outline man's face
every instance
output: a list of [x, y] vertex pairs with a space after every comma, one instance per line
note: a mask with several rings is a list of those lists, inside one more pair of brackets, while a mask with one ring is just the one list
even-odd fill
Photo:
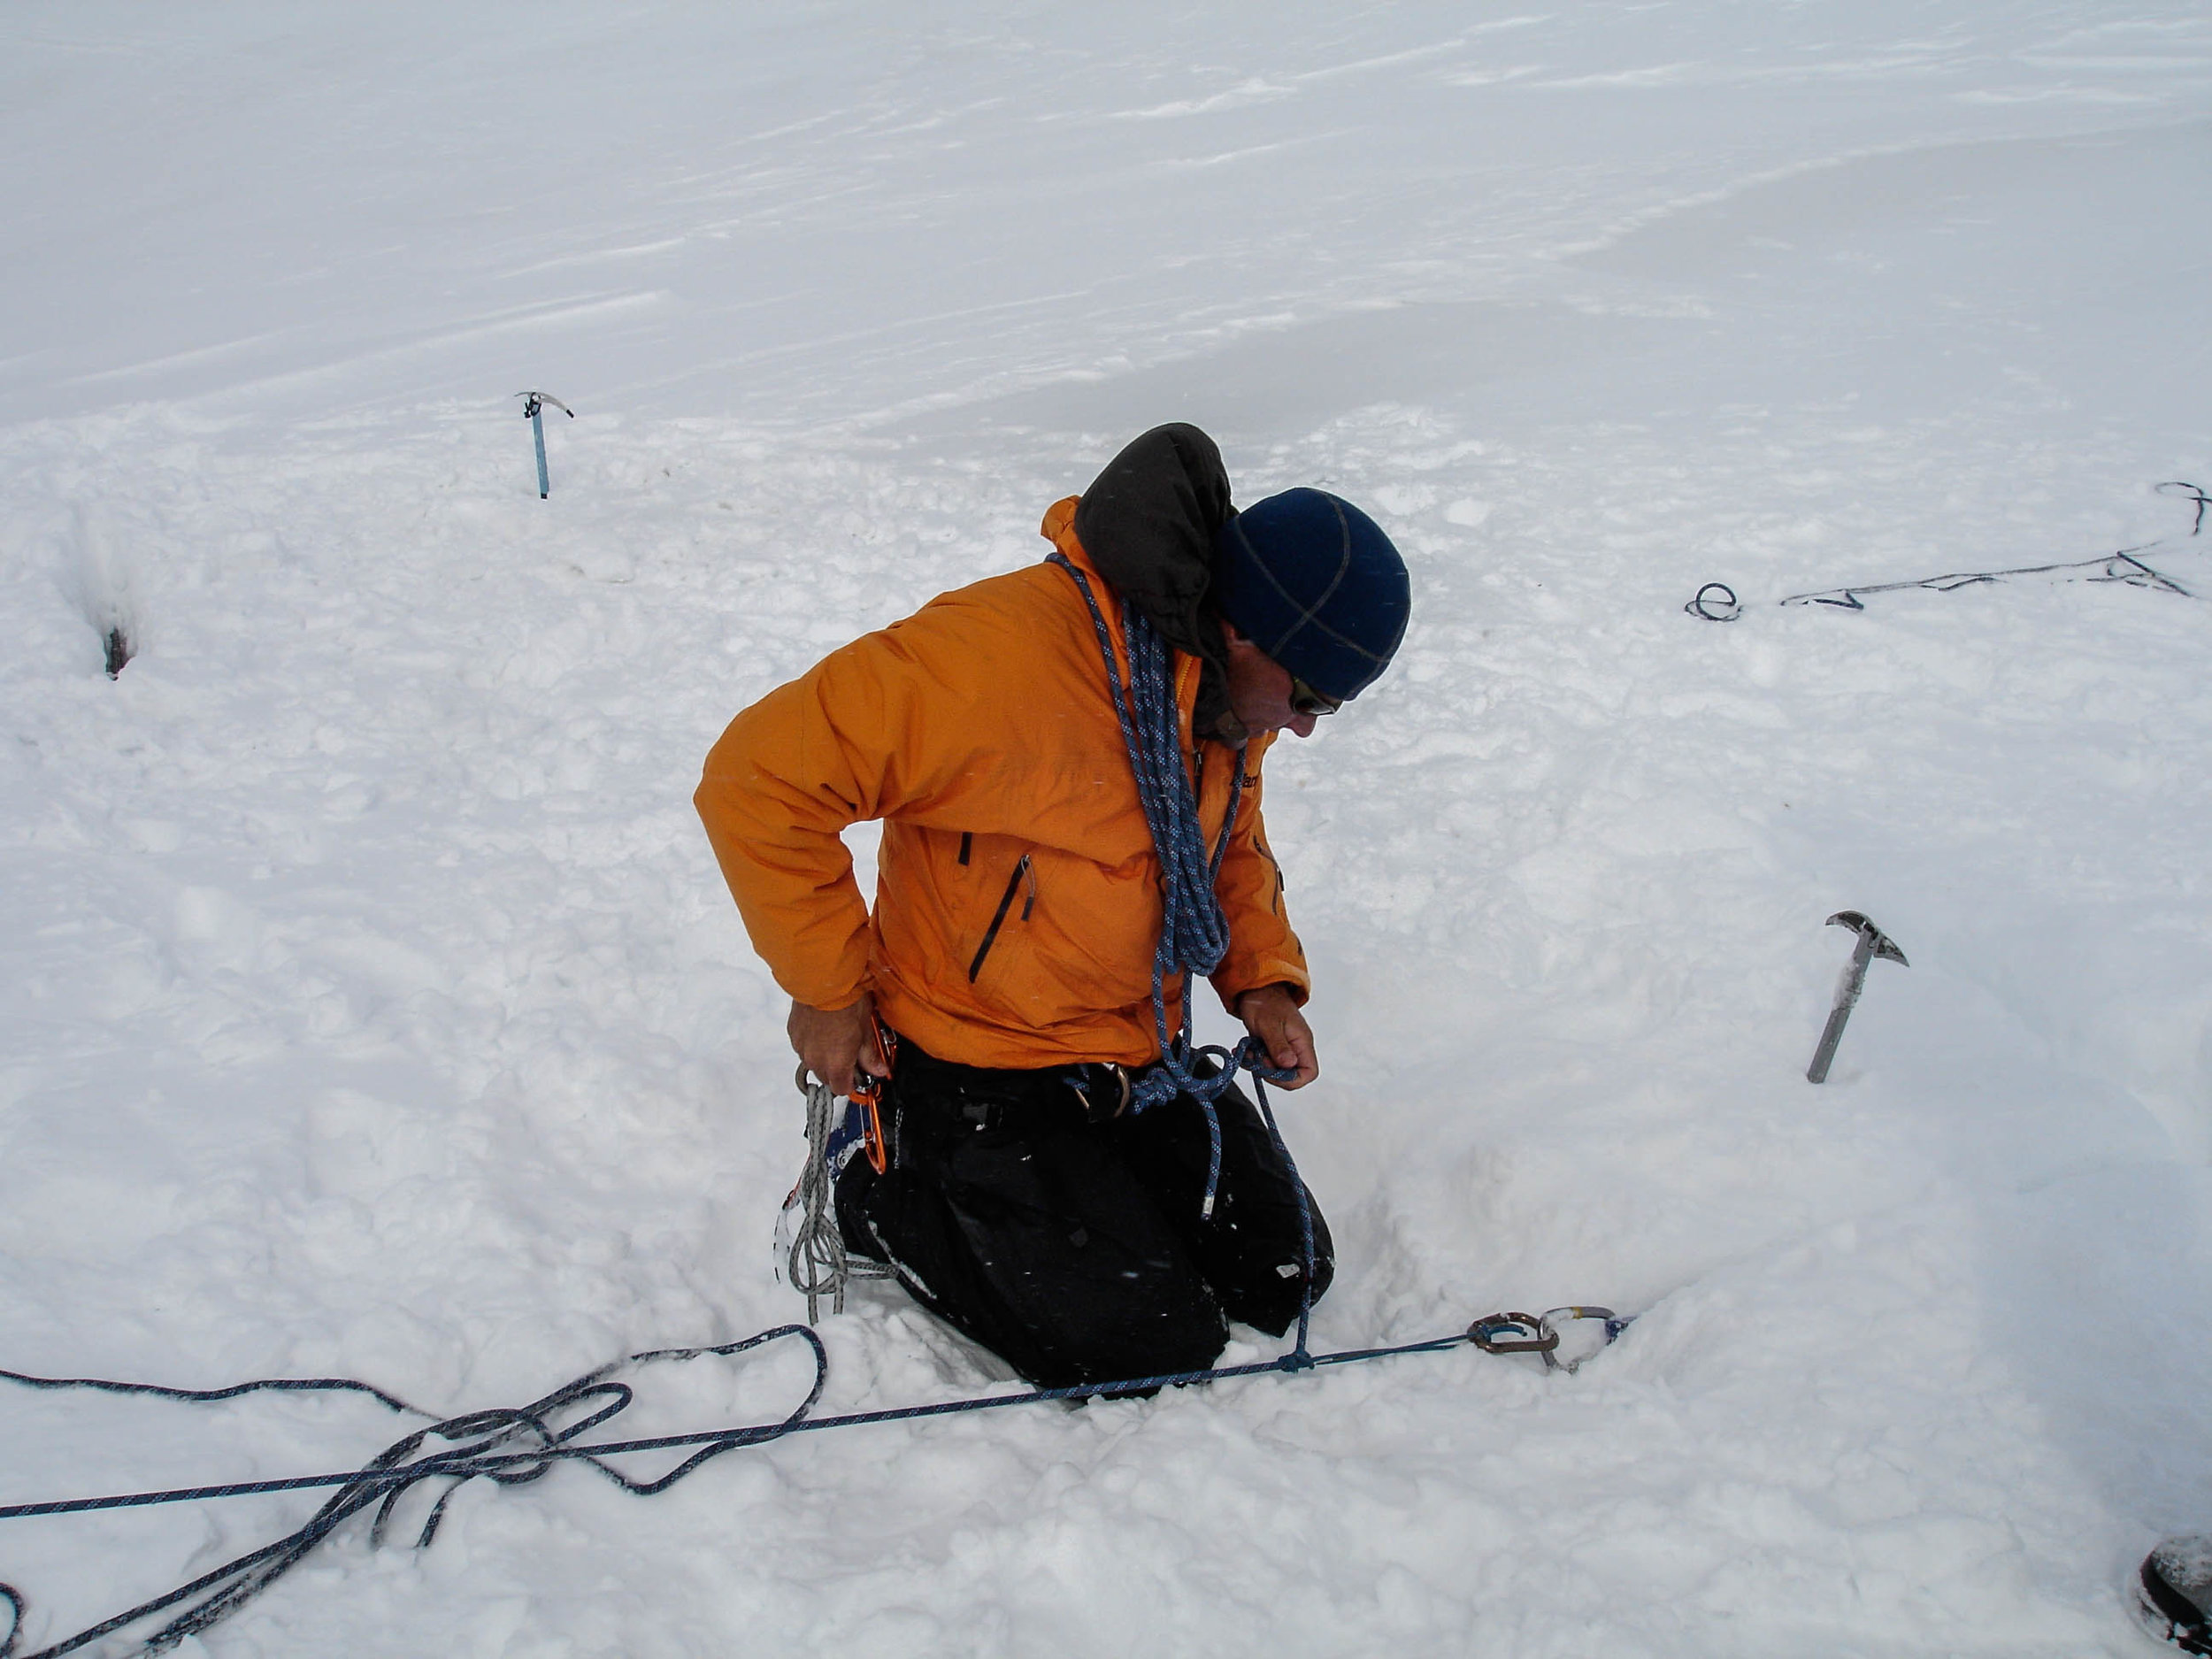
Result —
[[1318, 717], [1293, 710], [1290, 703], [1294, 680], [1289, 672], [1260, 651], [1251, 641], [1224, 623], [1228, 652], [1228, 690], [1232, 712], [1251, 734], [1287, 729], [1302, 738], [1312, 735]]

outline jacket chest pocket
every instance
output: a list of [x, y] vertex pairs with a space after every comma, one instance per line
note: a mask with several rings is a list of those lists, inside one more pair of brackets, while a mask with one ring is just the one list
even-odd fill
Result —
[[[1018, 922], [1027, 925], [1035, 908], [1037, 887], [1032, 853], [1024, 852], [1012, 868], [967, 969], [967, 979], [972, 985], [978, 980], [994, 949], [1019, 902]], [[963, 863], [970, 850], [969, 839], [963, 836]]]

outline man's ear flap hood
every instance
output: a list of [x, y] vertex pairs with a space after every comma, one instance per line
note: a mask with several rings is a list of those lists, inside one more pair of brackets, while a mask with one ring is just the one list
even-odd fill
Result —
[[1175, 423], [1155, 427], [1133, 441], [1114, 457], [1081, 497], [1073, 519], [1077, 537], [1100, 574], [1138, 608], [1171, 647], [1223, 667], [1226, 651], [1209, 604], [1216, 534], [1234, 515], [1226, 469], [1214, 440], [1192, 425]]

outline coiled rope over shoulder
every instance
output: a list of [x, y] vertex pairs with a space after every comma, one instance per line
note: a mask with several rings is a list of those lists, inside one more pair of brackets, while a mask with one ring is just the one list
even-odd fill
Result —
[[[1217, 969], [1230, 944], [1229, 926], [1214, 887], [1234, 827], [1244, 785], [1246, 747], [1236, 747], [1227, 804], [1219, 836], [1209, 850], [1182, 750], [1179, 714], [1173, 694], [1171, 650], [1148, 620], [1125, 598], [1120, 610], [1131, 675], [1125, 689], [1104, 614], [1087, 576], [1057, 550], [1048, 558], [1071, 576], [1089, 611], [1144, 813], [1162, 868], [1163, 922], [1153, 960], [1151, 990], [1159, 1064], [1135, 1079], [1130, 1109], [1138, 1112], [1187, 1094], [1204, 1111], [1210, 1136], [1210, 1168], [1201, 1214], [1210, 1219], [1217, 1195], [1223, 1142], [1217, 1102], [1242, 1068], [1259, 1079], [1287, 1082], [1296, 1072], [1274, 1067], [1256, 1039], [1246, 1037], [1233, 1048], [1193, 1045], [1190, 1036], [1190, 983]], [[1183, 975], [1183, 1026], [1171, 1037], [1166, 1015], [1166, 980], [1179, 971]], [[1260, 1102], [1278, 1151], [1289, 1161], [1262, 1090]]]

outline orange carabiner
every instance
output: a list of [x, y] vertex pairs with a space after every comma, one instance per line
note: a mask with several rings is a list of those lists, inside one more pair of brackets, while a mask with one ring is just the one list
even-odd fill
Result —
[[895, 1062], [897, 1036], [871, 1012], [871, 1022], [887, 1065], [886, 1075], [881, 1078], [859, 1071], [849, 1099], [864, 1111], [864, 1149], [872, 1167], [878, 1175], [887, 1172], [888, 1165], [887, 1147], [881, 1123], [880, 1107], [889, 1073]]

